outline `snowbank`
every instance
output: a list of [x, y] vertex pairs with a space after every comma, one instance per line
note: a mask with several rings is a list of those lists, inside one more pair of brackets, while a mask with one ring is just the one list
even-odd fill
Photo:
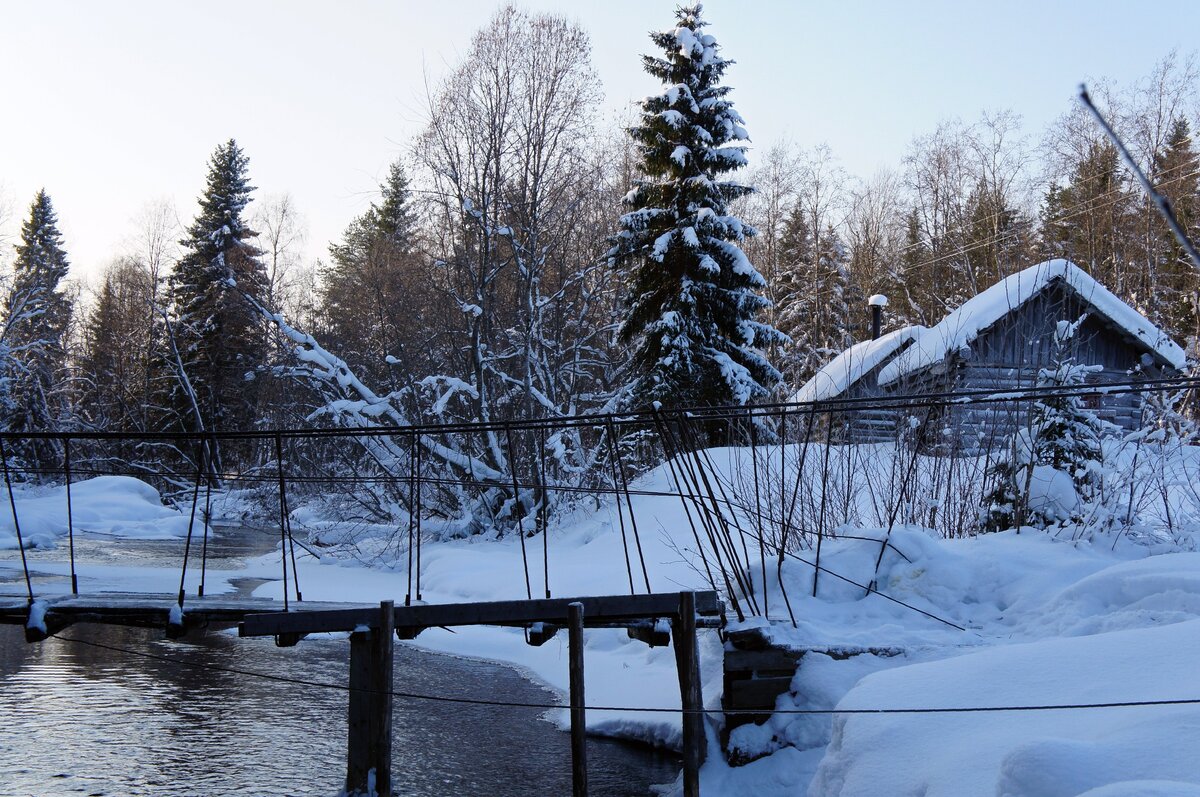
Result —
[[[153, 487], [135, 478], [123, 476], [101, 476], [71, 485], [72, 519], [76, 533], [111, 536], [116, 538], [169, 539], [186, 535], [189, 517], [163, 504], [160, 495]], [[25, 547], [50, 548], [68, 532], [66, 497], [66, 488], [16, 487], [16, 508]], [[0, 549], [16, 549], [17, 542], [11, 509], [5, 500], [0, 508]]]
[[[971, 794], [1020, 795], [1024, 797], [1071, 797], [1092, 789], [1126, 783], [1128, 794], [1139, 793], [1128, 781], [1165, 780], [1200, 785], [1200, 706], [1160, 706], [1100, 709], [952, 714], [837, 715], [833, 722], [832, 740], [810, 788], [810, 795], [877, 795], [885, 783], [887, 793], [950, 797]], [[840, 709], [1037, 705], [1164, 700], [1196, 696], [1195, 663], [1200, 655], [1200, 620], [1170, 625], [997, 647], [949, 659], [904, 667], [868, 675], [837, 704]]]

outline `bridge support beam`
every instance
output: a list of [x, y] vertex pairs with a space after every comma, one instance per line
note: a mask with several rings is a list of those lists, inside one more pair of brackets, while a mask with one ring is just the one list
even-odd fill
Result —
[[582, 603], [575, 602], [568, 605], [569, 625], [569, 687], [573, 797], [588, 797], [587, 771], [586, 728], [584, 670], [584, 607]]
[[378, 794], [382, 797], [391, 797], [391, 756], [394, 608], [392, 600], [380, 603], [378, 623], [368, 630], [352, 632], [350, 639], [350, 654], [347, 768], [345, 791], [348, 795]]
[[699, 797], [699, 771], [704, 760], [707, 746], [704, 721], [697, 641], [696, 595], [692, 592], [680, 592], [678, 616], [672, 619], [672, 637], [677, 665], [682, 707], [682, 744], [684, 797]]

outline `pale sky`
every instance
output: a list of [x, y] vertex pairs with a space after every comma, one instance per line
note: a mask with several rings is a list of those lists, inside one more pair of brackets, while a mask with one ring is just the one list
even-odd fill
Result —
[[[36, 190], [45, 186], [55, 203], [75, 276], [92, 275], [118, 252], [140, 210], [155, 198], [173, 199], [185, 224], [194, 215], [209, 156], [216, 145], [235, 136], [250, 158], [252, 181], [263, 195], [290, 192], [309, 223], [309, 256], [317, 256], [365, 208], [386, 168], [420, 130], [426, 80], [435, 83], [500, 4], [494, 0], [315, 2], [292, 0], [211, 0], [187, 3], [162, 0], [0, 0], [0, 199], [14, 211], [4, 233], [14, 234]], [[737, 61], [726, 78], [755, 145], [764, 149], [783, 136], [805, 147], [827, 142], [849, 172], [867, 177], [879, 167], [897, 165], [910, 140], [951, 116], [973, 121], [984, 109], [1010, 109], [1022, 115], [1031, 135], [1069, 108], [1076, 84], [1087, 77], [1106, 76], [1124, 85], [1144, 76], [1173, 48], [1188, 53], [1200, 24], [1200, 1], [1176, 0], [1146, 2], [1019, 0], [1003, 2], [865, 0], [822, 3], [708, 0], [705, 13], [725, 55]], [[606, 92], [605, 109], [618, 110], [657, 89], [654, 80], [641, 71], [639, 55], [651, 51], [646, 32], [671, 26], [675, 3], [661, 0], [528, 0], [522, 8], [559, 11], [580, 23], [592, 36], [594, 62]]]

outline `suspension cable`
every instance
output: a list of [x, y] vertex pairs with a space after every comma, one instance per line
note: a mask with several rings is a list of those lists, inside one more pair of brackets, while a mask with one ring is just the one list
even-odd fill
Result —
[[0, 436], [0, 463], [2, 463], [5, 484], [7, 489], [17, 543], [20, 552], [23, 572], [27, 587], [29, 603], [32, 607], [34, 596], [29, 568], [13, 490], [7, 456], [2, 436]]

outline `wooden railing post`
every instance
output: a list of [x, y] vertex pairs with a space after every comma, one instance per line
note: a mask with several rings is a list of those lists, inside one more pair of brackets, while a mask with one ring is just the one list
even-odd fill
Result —
[[392, 601], [385, 601], [380, 604], [378, 625], [366, 631], [354, 631], [350, 637], [350, 654], [347, 768], [345, 792], [349, 795], [376, 793], [382, 797], [391, 795], [391, 737], [394, 606]]
[[345, 792], [349, 795], [365, 792], [369, 767], [369, 738], [371, 687], [370, 669], [371, 665], [371, 637], [378, 634], [378, 630], [354, 631], [350, 637], [350, 654], [348, 712], [347, 768]]
[[705, 757], [706, 744], [696, 631], [696, 609], [695, 592], [680, 592], [678, 616], [673, 620], [673, 642], [676, 658], [682, 706], [683, 782], [685, 797], [699, 797], [699, 771]]
[[375, 771], [375, 790], [380, 797], [391, 797], [392, 706], [394, 640], [394, 602], [390, 600], [380, 603], [380, 628], [373, 647], [375, 664], [373, 673], [374, 707], [372, 714], [372, 740], [371, 761]]

